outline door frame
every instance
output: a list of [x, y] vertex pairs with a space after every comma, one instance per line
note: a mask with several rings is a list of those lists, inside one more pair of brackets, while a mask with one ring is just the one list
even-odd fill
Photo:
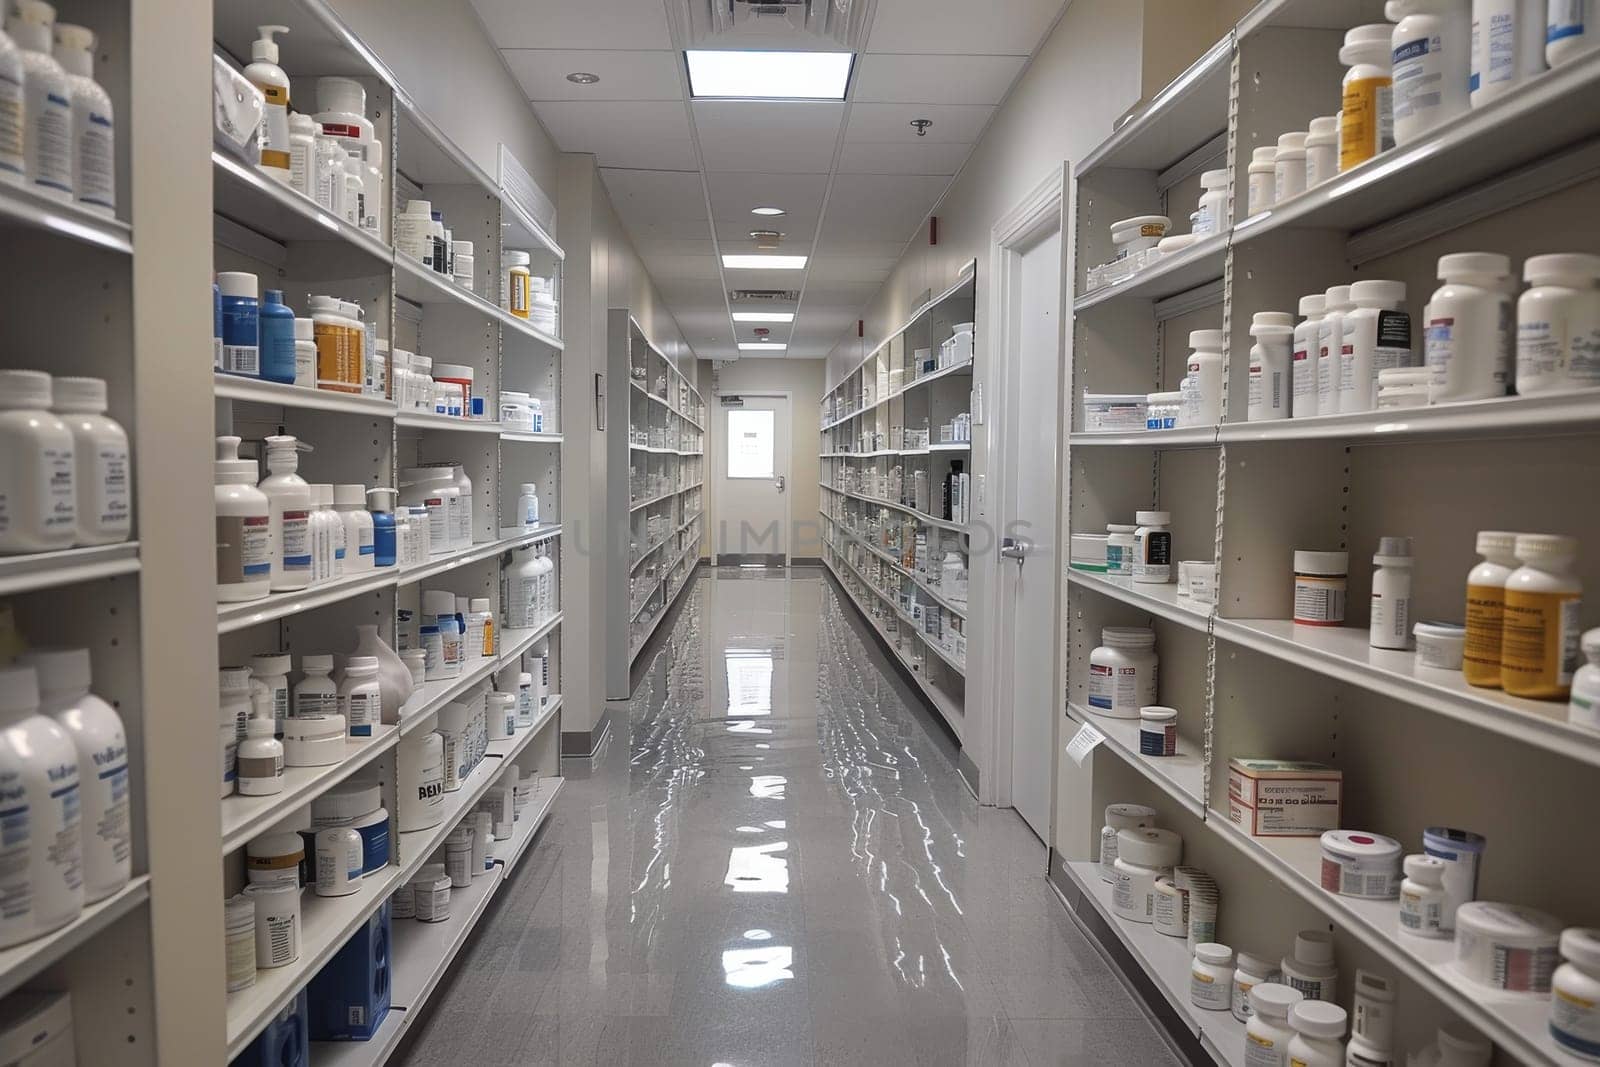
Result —
[[[1057, 352], [1061, 370], [1057, 401], [1056, 470], [1058, 556], [1063, 566], [1069, 541], [1064, 498], [1067, 473], [1063, 463], [1066, 453], [1059, 431], [1066, 426], [1064, 403], [1071, 384], [1069, 345], [1075, 256], [1070, 163], [1062, 163], [992, 227], [989, 256], [994, 298], [988, 329], [988, 351], [993, 353], [993, 419], [989, 449], [1002, 460], [996, 467], [991, 538], [994, 543], [988, 568], [994, 584], [986, 637], [995, 654], [987, 658], [993, 663], [980, 691], [988, 709], [983, 739], [988, 749], [987, 768], [981, 777], [980, 801], [1003, 807], [1014, 807], [1012, 763], [1015, 711], [1009, 699], [1010, 673], [999, 650], [1009, 648], [1015, 597], [1004, 577], [1007, 563], [997, 550], [1017, 492], [1013, 470], [1007, 470], [1008, 428], [1019, 413], [1010, 411], [1014, 372], [1009, 355], [1017, 334], [1012, 322], [1020, 310], [1022, 250], [1057, 229], [1061, 247]], [[1054, 691], [1064, 694], [1061, 608], [1063, 575], [1059, 566], [1053, 588], [1051, 671]], [[1054, 837], [1056, 788], [1052, 775], [1047, 846]], [[1059, 747], [1059, 720], [1065, 708], [1052, 708], [1052, 751]]]
[[[786, 445], [789, 469], [785, 472], [784, 507], [784, 563], [787, 568], [793, 560], [792, 502], [794, 467], [794, 404], [791, 390], [769, 389], [737, 390], [732, 395], [744, 397], [783, 398], [788, 406], [788, 421], [786, 433]], [[722, 483], [726, 477], [727, 456], [726, 451], [726, 413], [729, 409], [722, 405], [718, 396], [712, 423], [714, 430], [714, 459], [722, 472], [708, 471], [710, 497], [712, 501], [712, 521], [720, 524], [723, 520], [723, 508]], [[719, 565], [720, 537], [714, 539], [709, 554], [712, 567]]]

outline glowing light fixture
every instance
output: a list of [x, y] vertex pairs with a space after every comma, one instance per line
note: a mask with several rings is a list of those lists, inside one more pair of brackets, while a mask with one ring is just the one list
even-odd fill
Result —
[[756, 215], [765, 216], [782, 216], [787, 214], [784, 209], [772, 206], [759, 206], [752, 209], [751, 213]]
[[786, 351], [787, 345], [782, 343], [760, 342], [741, 342], [738, 346], [740, 351], [765, 352]]
[[686, 55], [692, 98], [844, 100], [855, 56], [850, 52], [687, 50]]
[[722, 258], [724, 269], [738, 269], [801, 270], [805, 268], [808, 257], [800, 255], [724, 254]]
[[792, 323], [795, 316], [793, 312], [746, 312], [734, 311], [732, 315], [732, 321], [746, 323]]

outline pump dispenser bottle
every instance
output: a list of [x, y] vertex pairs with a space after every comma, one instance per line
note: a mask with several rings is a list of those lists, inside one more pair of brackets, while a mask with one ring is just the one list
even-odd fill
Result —
[[251, 62], [243, 71], [245, 77], [263, 93], [264, 98], [260, 150], [260, 169], [286, 185], [290, 180], [290, 144], [289, 123], [290, 79], [278, 64], [279, 48], [273, 35], [290, 32], [288, 27], [279, 25], [258, 26], [259, 38], [252, 43]]
[[24, 75], [23, 138], [27, 184], [37, 194], [61, 201], [73, 200], [71, 141], [72, 124], [71, 85], [67, 75], [52, 54], [51, 40], [55, 17], [54, 7], [40, 0], [15, 0], [8, 10], [4, 29], [20, 50]]
[[267, 496], [256, 487], [257, 467], [255, 461], [237, 457], [241, 438], [225, 435], [216, 439], [214, 502], [217, 544], [217, 581], [219, 602], [228, 603], [257, 599], [269, 595], [272, 552], [270, 508]]
[[298, 440], [292, 436], [279, 435], [266, 437], [268, 476], [258, 486], [269, 502], [271, 548], [271, 588], [272, 592], [302, 590], [311, 583], [313, 559], [310, 515], [312, 506], [310, 486], [298, 474]]
[[72, 125], [70, 151], [75, 199], [80, 205], [109, 216], [115, 212], [114, 110], [109, 95], [93, 78], [95, 34], [83, 26], [58, 23], [55, 27], [55, 57], [67, 76], [71, 92]]

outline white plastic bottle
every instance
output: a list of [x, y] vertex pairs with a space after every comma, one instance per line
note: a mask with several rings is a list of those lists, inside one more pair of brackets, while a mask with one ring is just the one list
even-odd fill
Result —
[[72, 114], [71, 149], [74, 197], [77, 203], [105, 215], [114, 215], [116, 203], [114, 110], [108, 93], [93, 78], [95, 34], [85, 27], [58, 23], [55, 27], [55, 57], [68, 77], [71, 90]]
[[19, 48], [24, 72], [24, 113], [23, 138], [27, 184], [38, 194], [62, 201], [72, 201], [74, 193], [72, 181], [72, 112], [70, 80], [52, 54], [52, 34], [55, 18], [54, 8], [41, 0], [14, 0], [5, 20], [5, 30]]
[[1392, 27], [1385, 23], [1357, 26], [1347, 32], [1339, 54], [1339, 61], [1349, 67], [1343, 80], [1340, 140], [1340, 171], [1348, 171], [1395, 146], [1394, 130], [1391, 39]]
[[270, 715], [274, 726], [274, 734], [282, 734], [282, 722], [290, 715], [290, 691], [288, 676], [292, 668], [292, 658], [289, 652], [272, 652], [252, 656], [250, 660], [251, 682], [250, 686], [252, 706], [257, 714]]
[[1254, 148], [1248, 170], [1247, 214], [1252, 216], [1273, 206], [1275, 202], [1275, 161], [1277, 150], [1276, 145], [1264, 145]]
[[1247, 413], [1248, 421], [1268, 421], [1289, 418], [1291, 406], [1291, 368], [1295, 333], [1294, 316], [1288, 313], [1272, 312], [1258, 312], [1253, 315], [1249, 333], [1257, 341], [1250, 350]]
[[280, 794], [284, 788], [284, 746], [274, 735], [274, 725], [270, 716], [252, 715], [246, 720], [246, 738], [239, 743], [236, 756], [236, 785], [240, 796], [262, 796]]
[[315, 199], [316, 149], [317, 125], [310, 117], [301, 113], [294, 113], [288, 117], [289, 172], [288, 185], [307, 199]]
[[369, 571], [375, 568], [375, 530], [371, 514], [365, 510], [366, 488], [360, 484], [338, 484], [333, 487], [333, 502], [344, 528], [344, 549], [343, 572], [347, 574]]
[[1394, 134], [1396, 144], [1402, 146], [1468, 110], [1471, 34], [1469, 0], [1387, 0], [1385, 16], [1398, 23], [1391, 34], [1393, 92]]
[[1600, 1061], [1600, 930], [1574, 927], [1564, 930], [1559, 941], [1559, 951], [1565, 962], [1553, 973], [1549, 1030], [1557, 1043], [1579, 1057], [1591, 1061]]
[[252, 62], [244, 68], [243, 75], [263, 94], [264, 102], [260, 133], [260, 151], [259, 168], [282, 183], [289, 184], [291, 165], [289, 118], [290, 88], [289, 78], [279, 65], [279, 47], [273, 35], [290, 32], [288, 27], [279, 25], [257, 26], [259, 37], [252, 44]]
[[131, 467], [128, 438], [122, 427], [107, 416], [106, 382], [96, 378], [56, 377], [52, 382], [53, 409], [72, 434], [76, 499], [75, 543], [81, 545], [117, 544], [131, 537], [132, 525]]
[[1145, 584], [1162, 584], [1172, 581], [1170, 511], [1136, 511], [1137, 528], [1134, 537], [1133, 582]]
[[1200, 199], [1197, 216], [1191, 231], [1197, 240], [1223, 233], [1229, 228], [1228, 209], [1228, 191], [1231, 175], [1230, 171], [1224, 168], [1201, 172], [1201, 183], [1204, 191]]
[[41, 699], [40, 713], [53, 719], [65, 731], [76, 751], [80, 782], [84, 899], [91, 904], [111, 895], [127, 883], [131, 875], [130, 777], [126, 736], [122, 719], [111, 705], [91, 692], [91, 661], [88, 649], [31, 650], [24, 661], [35, 670]]
[[26, 182], [24, 137], [25, 93], [25, 73], [20, 51], [7, 33], [0, 29], [0, 181], [20, 186]]
[[313, 139], [313, 199], [326, 211], [340, 219], [344, 218], [344, 194], [345, 186], [342, 166], [344, 155], [343, 141], [319, 129]]
[[528, 628], [536, 625], [535, 605], [537, 594], [537, 581], [541, 573], [535, 548], [530, 547], [514, 550], [512, 563], [506, 569], [506, 594], [502, 599], [508, 627], [515, 628]]
[[1356, 308], [1350, 298], [1351, 285], [1339, 285], [1328, 288], [1324, 297], [1324, 314], [1318, 326], [1317, 397], [1316, 412], [1320, 414], [1334, 414], [1340, 412], [1340, 368], [1345, 346], [1345, 319]]
[[1585, 632], [1580, 639], [1580, 650], [1586, 662], [1574, 673], [1569, 700], [1568, 718], [1572, 723], [1594, 730], [1600, 730], [1600, 627]]
[[469, 548], [473, 543], [477, 526], [475, 514], [476, 510], [476, 501], [473, 484], [463, 465], [458, 465], [449, 468], [450, 477], [458, 494], [458, 505], [452, 535], [452, 547], [457, 550]]
[[1550, 67], [1556, 67], [1600, 47], [1600, 25], [1596, 25], [1596, 17], [1600, 15], [1595, 6], [1595, 0], [1549, 0], [1547, 10], [1545, 57]]
[[1428, 305], [1424, 330], [1425, 362], [1430, 372], [1429, 399], [1430, 404], [1486, 399], [1506, 395], [1515, 340], [1508, 257], [1495, 253], [1470, 252], [1445, 255], [1438, 260], [1438, 278], [1445, 283], [1433, 293]]
[[375, 140], [364, 142], [366, 152], [362, 170], [364, 215], [360, 222], [361, 228], [380, 240], [384, 240], [383, 228], [384, 212], [382, 208], [383, 172], [383, 142]]
[[1295, 1034], [1288, 1020], [1293, 1007], [1304, 999], [1302, 994], [1286, 985], [1270, 982], [1254, 985], [1248, 994], [1251, 1011], [1244, 1038], [1244, 1067], [1288, 1067], [1288, 1047]]
[[1343, 1040], [1347, 1018], [1345, 1010], [1341, 1006], [1320, 1001], [1302, 1001], [1291, 1006], [1288, 1021], [1295, 1032], [1287, 1047], [1287, 1061], [1295, 1067], [1344, 1067], [1345, 1055]]
[[553, 617], [557, 609], [555, 564], [542, 546], [538, 552], [538, 617], [541, 624]]
[[292, 436], [276, 435], [266, 438], [268, 476], [258, 485], [269, 501], [271, 552], [271, 588], [273, 592], [299, 590], [307, 587], [312, 581], [313, 552], [310, 519], [312, 508], [310, 486], [298, 474], [298, 440]]
[[344, 77], [322, 77], [317, 80], [316, 92], [319, 111], [313, 117], [326, 135], [336, 138], [345, 150], [364, 160], [367, 146], [375, 141], [375, 127], [365, 114], [366, 97], [365, 88], [355, 79]]
[[1408, 647], [1411, 635], [1413, 558], [1411, 537], [1381, 537], [1373, 562], [1376, 568], [1373, 574], [1369, 634], [1370, 647], [1384, 649], [1404, 649]]
[[1194, 427], [1217, 425], [1222, 419], [1225, 341], [1222, 330], [1208, 329], [1193, 331], [1189, 334], [1190, 353], [1187, 363], [1186, 399], [1182, 425]]
[[339, 686], [339, 712], [345, 716], [349, 736], [353, 738], [370, 738], [382, 720], [382, 701], [378, 677], [379, 665], [376, 656], [351, 656], [346, 663], [344, 678]]
[[424, 200], [407, 200], [403, 213], [397, 213], [394, 220], [393, 231], [394, 246], [397, 252], [402, 253], [421, 264], [425, 268], [431, 269], [433, 246], [431, 236], [432, 216], [431, 202]]
[[66, 549], [73, 544], [77, 526], [74, 439], [66, 424], [51, 413], [51, 378], [43, 372], [27, 370], [0, 370], [0, 555]]
[[1516, 391], [1523, 396], [1600, 386], [1600, 256], [1578, 253], [1531, 256], [1524, 265], [1524, 276], [1530, 287], [1518, 300]]
[[1469, 99], [1471, 108], [1480, 107], [1519, 86], [1546, 69], [1546, 0], [1472, 0], [1471, 41], [1471, 66], [1469, 76]]
[[293, 689], [293, 716], [298, 717], [320, 716], [340, 714], [338, 686], [331, 679], [334, 663], [332, 655], [305, 655], [301, 664], [304, 677]]
[[1306, 188], [1311, 189], [1336, 176], [1339, 171], [1338, 133], [1339, 121], [1338, 116], [1320, 116], [1310, 120], [1305, 142], [1306, 156]]
[[77, 917], [84, 902], [78, 761], [73, 741], [54, 720], [39, 714], [40, 700], [33, 667], [0, 668], [0, 791], [7, 797], [6, 834], [0, 842], [0, 896], [7, 904], [0, 912], [0, 947], [9, 947], [56, 929]]
[[1324, 317], [1325, 295], [1320, 293], [1302, 296], [1297, 309], [1303, 320], [1294, 328], [1291, 361], [1292, 398], [1291, 415], [1297, 418], [1319, 415], [1318, 382], [1319, 353], [1321, 324]]
[[365, 215], [365, 191], [362, 162], [347, 151], [340, 165], [343, 173], [344, 189], [343, 216], [347, 223], [359, 227]]
[[518, 503], [518, 514], [525, 529], [537, 527], [540, 523], [539, 512], [539, 501], [536, 484], [531, 482], [521, 484]]
[[469, 610], [466, 617], [465, 652], [466, 662], [473, 665], [481, 657], [494, 655], [494, 645], [492, 621], [488, 598], [472, 598], [469, 602]]
[[254, 461], [237, 457], [241, 438], [225, 436], [217, 438], [216, 448], [214, 501], [217, 541], [217, 581], [219, 602], [227, 603], [257, 599], [269, 594], [272, 553], [270, 506], [268, 499], [256, 486], [257, 466]]
[[1282, 203], [1304, 192], [1307, 188], [1306, 151], [1307, 131], [1290, 131], [1279, 136], [1274, 153], [1274, 203]]
[[1354, 308], [1343, 320], [1338, 387], [1340, 413], [1358, 413], [1375, 409], [1377, 373], [1382, 370], [1412, 366], [1411, 319], [1405, 308], [1406, 286], [1400, 281], [1362, 280], [1349, 287]]
[[457, 677], [461, 672], [464, 643], [463, 627], [456, 617], [455, 595], [446, 590], [429, 590], [422, 593], [422, 605], [425, 625], [430, 624], [437, 626], [441, 645], [440, 663], [443, 677]]
[[1404, 932], [1421, 937], [1438, 939], [1451, 937], [1451, 931], [1443, 926], [1446, 893], [1442, 883], [1448, 865], [1443, 860], [1424, 854], [1407, 855], [1403, 862], [1404, 879], [1400, 887], [1399, 929]]

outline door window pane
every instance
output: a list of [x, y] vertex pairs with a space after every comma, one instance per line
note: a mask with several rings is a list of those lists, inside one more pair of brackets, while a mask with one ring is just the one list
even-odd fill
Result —
[[731, 479], [770, 479], [774, 477], [774, 439], [775, 413], [770, 410], [750, 410], [732, 409], [727, 412], [727, 477]]

